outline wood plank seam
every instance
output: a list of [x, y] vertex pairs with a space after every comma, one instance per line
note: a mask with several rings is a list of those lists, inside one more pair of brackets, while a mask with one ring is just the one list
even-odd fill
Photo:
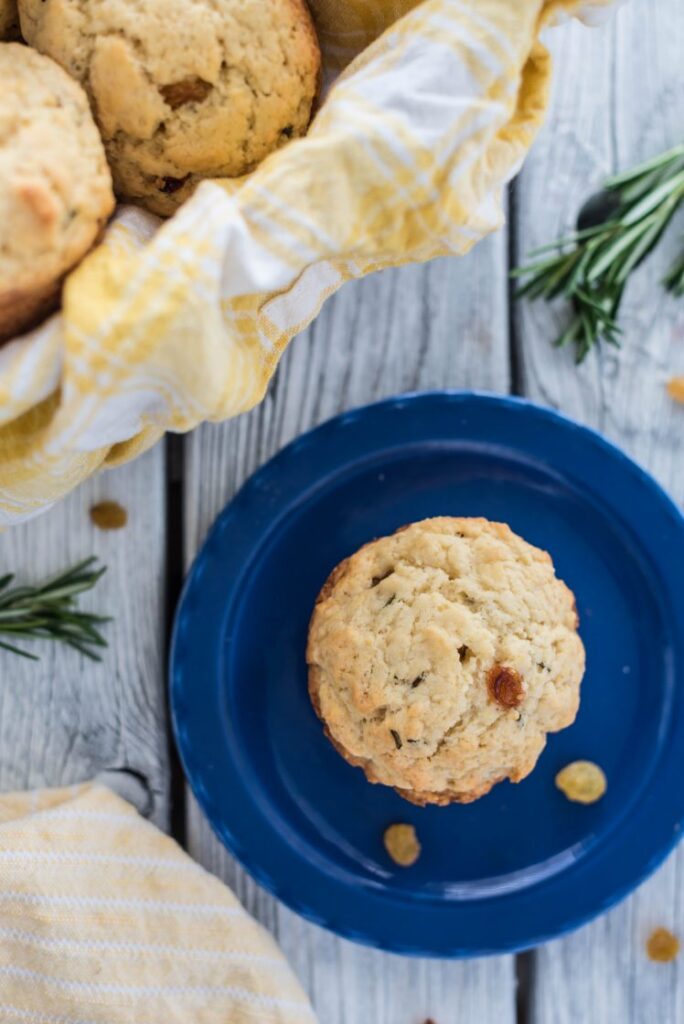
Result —
[[186, 811], [186, 786], [182, 767], [172, 732], [169, 699], [168, 677], [170, 648], [175, 612], [182, 588], [185, 572], [185, 540], [184, 517], [185, 489], [185, 437], [181, 435], [167, 434], [164, 440], [166, 456], [165, 497], [166, 536], [165, 583], [166, 620], [165, 625], [165, 673], [163, 682], [168, 723], [169, 765], [170, 833], [182, 847], [187, 847]]

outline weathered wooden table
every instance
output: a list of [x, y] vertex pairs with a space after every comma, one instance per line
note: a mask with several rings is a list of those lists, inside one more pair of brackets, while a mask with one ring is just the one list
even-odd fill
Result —
[[[263, 405], [247, 416], [167, 441], [132, 465], [100, 476], [43, 517], [0, 537], [0, 565], [37, 577], [94, 552], [110, 567], [93, 601], [116, 612], [105, 663], [94, 667], [72, 652], [47, 650], [37, 665], [0, 653], [0, 790], [68, 783], [121, 767], [140, 774], [151, 794], [152, 818], [175, 833], [197, 859], [232, 885], [248, 908], [275, 934], [314, 1001], [323, 1024], [513, 1024], [684, 1024], [684, 964], [654, 965], [644, 955], [644, 940], [653, 926], [666, 925], [684, 934], [684, 849], [673, 855], [652, 880], [611, 913], [574, 935], [528, 954], [462, 963], [405, 959], [360, 948], [301, 920], [257, 887], [219, 845], [184, 786], [171, 755], [165, 700], [165, 651], [170, 619], [181, 579], [214, 516], [252, 471], [300, 432], [345, 409], [400, 391], [449, 387], [523, 393], [601, 430], [651, 470], [678, 502], [684, 500], [684, 410], [667, 399], [663, 383], [670, 373], [684, 373], [684, 304], [665, 296], [658, 282], [681, 241], [675, 231], [638, 273], [626, 294], [624, 348], [592, 355], [581, 368], [550, 346], [564, 311], [512, 303], [507, 271], [530, 249], [568, 229], [581, 202], [606, 174], [678, 142], [684, 125], [684, 3], [680, 0], [633, 0], [601, 31], [570, 25], [548, 34], [556, 59], [554, 98], [546, 126], [509, 196], [508, 228], [484, 242], [468, 258], [388, 272], [347, 287], [330, 300], [312, 327], [292, 343]], [[130, 510], [130, 525], [119, 533], [99, 533], [89, 524], [88, 507], [99, 497], [115, 497]]]

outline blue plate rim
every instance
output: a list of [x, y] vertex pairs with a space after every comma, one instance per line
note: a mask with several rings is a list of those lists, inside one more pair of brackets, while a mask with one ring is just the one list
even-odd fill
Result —
[[[174, 618], [168, 666], [170, 713], [175, 743], [185, 775], [194, 795], [217, 838], [263, 888], [304, 918], [352, 941], [374, 948], [409, 956], [457, 959], [500, 955], [525, 951], [574, 931], [614, 906], [629, 895], [654, 872], [678, 844], [684, 830], [684, 810], [677, 821], [669, 841], [660, 845], [632, 878], [616, 889], [598, 906], [567, 921], [560, 927], [538, 931], [520, 940], [472, 948], [466, 945], [435, 949], [427, 948], [425, 943], [411, 944], [380, 940], [365, 931], [348, 928], [315, 911], [313, 907], [292, 894], [250, 856], [236, 835], [215, 820], [205, 792], [183, 741], [184, 730], [179, 717], [176, 695], [177, 669], [184, 610], [198, 580], [205, 554], [221, 535], [237, 501], [244, 498], [306, 445], [314, 443], [328, 431], [383, 409], [400, 409], [407, 404], [484, 402], [500, 408], [526, 412], [542, 420], [548, 420], [560, 428], [576, 432], [582, 439], [613, 459], [649, 492], [679, 532], [684, 546], [684, 515], [657, 480], [618, 446], [593, 429], [554, 409], [542, 406], [527, 398], [480, 390], [444, 389], [401, 393], [339, 413], [293, 439], [249, 476], [212, 523], [186, 576]], [[684, 620], [684, 597], [683, 593], [675, 609], [674, 621]], [[286, 506], [263, 536], [267, 537], [291, 506]], [[325, 476], [310, 485], [312, 490], [321, 485]], [[337, 468], [338, 473], [347, 463], [343, 462]]]

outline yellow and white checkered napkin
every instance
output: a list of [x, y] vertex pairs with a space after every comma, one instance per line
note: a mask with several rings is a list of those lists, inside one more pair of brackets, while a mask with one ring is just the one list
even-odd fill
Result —
[[104, 787], [92, 784], [71, 789], [0, 796], [0, 1020], [5, 1024], [314, 1024], [317, 1020], [306, 997], [271, 937], [245, 912], [229, 889], [193, 862], [172, 840], [143, 819], [132, 806]]
[[564, 13], [597, 16], [608, 0], [311, 0], [324, 50], [326, 95], [307, 136], [276, 152], [246, 178], [205, 183], [166, 225], [135, 209], [123, 210], [101, 246], [68, 278], [62, 314], [40, 329], [0, 349], [0, 524], [28, 517], [60, 497], [97, 468], [129, 459], [156, 441], [165, 430], [185, 431], [204, 420], [221, 420], [259, 403], [287, 342], [314, 318], [325, 299], [345, 281], [384, 267], [466, 252], [483, 236], [502, 225], [502, 188], [517, 170], [541, 123], [547, 100], [551, 61], [538, 37], [542, 27]]

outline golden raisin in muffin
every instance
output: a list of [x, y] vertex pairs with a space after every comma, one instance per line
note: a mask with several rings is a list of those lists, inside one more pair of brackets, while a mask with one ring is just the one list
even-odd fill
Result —
[[0, 0], [0, 40], [15, 39], [18, 35], [18, 23], [17, 0]]
[[97, 0], [22, 0], [19, 7], [23, 34], [30, 44], [50, 55], [86, 87], [105, 143], [117, 194], [164, 216], [173, 213], [203, 178], [240, 176], [253, 169], [266, 155], [307, 130], [318, 85], [321, 53], [305, 0]]
[[84, 92], [55, 62], [18, 43], [0, 43], [0, 264], [0, 340], [5, 340], [34, 325], [57, 303], [62, 278], [91, 248], [114, 207], [111, 178], [101, 141]]
[[335, 568], [319, 595], [310, 624], [307, 653], [310, 697], [331, 741], [341, 755], [364, 770], [369, 780], [394, 787], [400, 795], [417, 804], [469, 802], [483, 795], [504, 778], [518, 782], [533, 770], [548, 735], [571, 724], [576, 716], [585, 661], [573, 593], [556, 577], [550, 556], [514, 534], [507, 525], [476, 518], [441, 518], [420, 521], [365, 546]]

